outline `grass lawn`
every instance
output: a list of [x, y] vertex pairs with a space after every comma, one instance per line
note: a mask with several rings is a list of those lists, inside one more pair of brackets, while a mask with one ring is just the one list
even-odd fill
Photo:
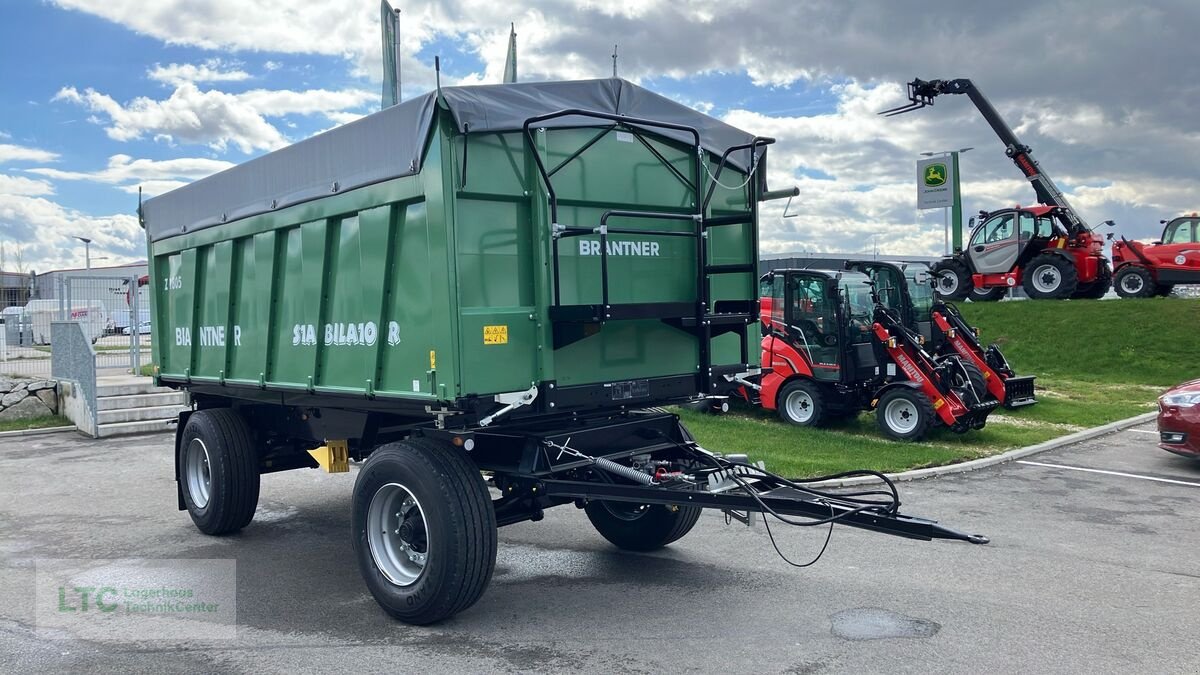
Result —
[[998, 409], [989, 418], [986, 429], [959, 435], [941, 428], [921, 444], [889, 442], [877, 428], [873, 414], [862, 414], [856, 419], [829, 429], [808, 429], [783, 424], [774, 414], [740, 405], [725, 416], [711, 416], [684, 410], [678, 412], [701, 444], [716, 451], [746, 453], [754, 460], [765, 460], [769, 470], [794, 477], [828, 474], [859, 468], [892, 471], [943, 465], [995, 454], [1154, 410], [1156, 396], [1173, 384], [1200, 376], [1200, 300], [1168, 298], [1144, 300], [1044, 302], [962, 303], [958, 306], [970, 323], [980, 327], [983, 338], [997, 341], [1017, 373], [1037, 375], [1037, 404], [1013, 410]]
[[26, 420], [4, 421], [0, 421], [0, 432], [45, 428], [61, 426], [72, 426], [72, 423], [64, 417], [53, 415], [49, 415]]

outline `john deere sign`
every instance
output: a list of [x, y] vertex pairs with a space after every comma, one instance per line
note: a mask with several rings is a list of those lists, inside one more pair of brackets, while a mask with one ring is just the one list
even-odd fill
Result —
[[917, 162], [918, 184], [918, 209], [926, 209], [951, 207], [955, 201], [954, 186], [953, 165], [945, 158], [922, 159]]
[[945, 179], [947, 168], [944, 163], [928, 164], [925, 168], [923, 182], [926, 187], [937, 187], [945, 184], [947, 179]]

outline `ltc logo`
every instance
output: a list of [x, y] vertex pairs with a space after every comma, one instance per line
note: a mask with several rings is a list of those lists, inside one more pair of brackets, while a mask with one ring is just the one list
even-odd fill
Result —
[[941, 163], [936, 163], [926, 166], [923, 178], [924, 185], [928, 187], [937, 187], [946, 184], [946, 165]]

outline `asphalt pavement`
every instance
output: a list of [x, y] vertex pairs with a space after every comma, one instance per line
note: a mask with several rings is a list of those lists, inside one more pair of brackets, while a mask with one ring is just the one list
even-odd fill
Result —
[[[0, 450], [0, 672], [115, 670], [131, 672], [498, 672], [531, 671], [619, 673], [710, 672], [1198, 672], [1200, 659], [1193, 641], [1200, 632], [1200, 528], [1194, 507], [1200, 494], [1200, 464], [1157, 450], [1151, 424], [1086, 442], [973, 473], [902, 484], [903, 511], [991, 537], [990, 545], [913, 541], [839, 527], [824, 557], [811, 568], [793, 569], [777, 557], [761, 526], [726, 525], [720, 513], [706, 513], [692, 533], [667, 549], [646, 555], [616, 551], [594, 532], [581, 512], [570, 506], [548, 511], [545, 521], [502, 528], [495, 578], [479, 604], [438, 626], [419, 628], [396, 623], [379, 611], [359, 577], [349, 544], [349, 503], [354, 474], [327, 475], [311, 469], [264, 476], [256, 521], [236, 537], [202, 536], [176, 507], [169, 434], [93, 441], [70, 433], [1, 440]], [[99, 643], [38, 629], [33, 590], [35, 562], [43, 558], [132, 558], [236, 559], [237, 637], [232, 640], [161, 642], [132, 635], [125, 641]], [[819, 549], [825, 530], [774, 526], [780, 547], [793, 559], [806, 560]]]

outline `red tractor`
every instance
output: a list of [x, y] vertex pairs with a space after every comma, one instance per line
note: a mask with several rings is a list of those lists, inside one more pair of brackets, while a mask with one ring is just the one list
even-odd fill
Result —
[[882, 305], [871, 278], [862, 273], [807, 269], [774, 270], [763, 278], [764, 336], [762, 343], [762, 375], [759, 383], [743, 388], [744, 396], [768, 410], [777, 410], [783, 421], [802, 426], [818, 426], [868, 410], [875, 410], [880, 429], [895, 440], [921, 440], [934, 425], [941, 424], [959, 433], [984, 427], [988, 415], [1000, 402], [988, 397], [987, 381], [975, 364], [956, 355], [935, 356], [923, 349], [924, 338], [905, 326], [899, 312]]
[[1013, 287], [1020, 285], [1031, 298], [1100, 298], [1110, 289], [1112, 280], [1111, 269], [1103, 253], [1104, 240], [1090, 228], [1035, 159], [1029, 146], [1023, 144], [984, 95], [969, 79], [925, 80], [916, 79], [908, 84], [909, 103], [880, 113], [886, 116], [898, 115], [932, 105], [936, 97], [943, 94], [962, 94], [969, 98], [1005, 146], [1005, 152], [1033, 187], [1040, 206], [999, 210], [981, 214], [980, 223], [974, 230], [965, 251], [959, 250], [934, 266], [933, 271], [938, 278], [937, 292], [943, 297], [984, 301], [999, 300]]
[[1161, 221], [1165, 226], [1161, 240], [1148, 244], [1144, 244], [1123, 238], [1112, 244], [1112, 259], [1115, 270], [1114, 283], [1118, 295], [1124, 298], [1162, 296], [1169, 295], [1176, 284], [1200, 284], [1200, 216], [1194, 213], [1168, 221]]
[[973, 229], [966, 250], [938, 262], [931, 268], [936, 280], [935, 291], [942, 297], [959, 300], [969, 297], [975, 301], [994, 301], [1003, 298], [1010, 288], [1021, 286], [1029, 297], [1036, 299], [1073, 298], [1100, 298], [1111, 288], [1113, 271], [1103, 253], [1104, 239], [1091, 230], [1073, 225], [1064, 206], [1035, 206], [980, 213], [978, 226]]

